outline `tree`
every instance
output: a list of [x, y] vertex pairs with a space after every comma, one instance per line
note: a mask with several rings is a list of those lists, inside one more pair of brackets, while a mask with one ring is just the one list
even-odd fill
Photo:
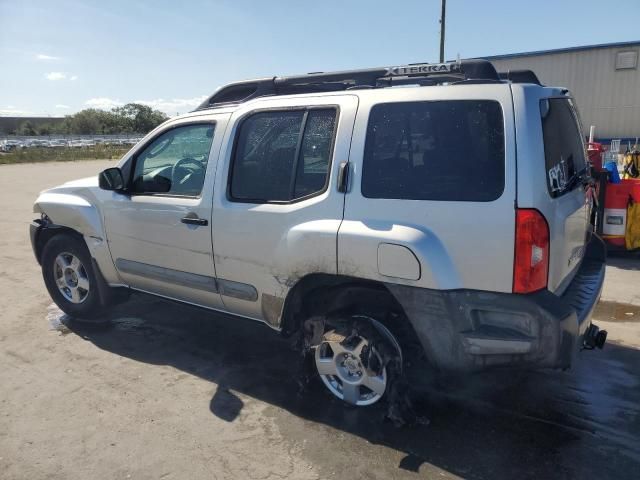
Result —
[[36, 130], [38, 135], [50, 135], [53, 133], [54, 129], [51, 123], [44, 123], [36, 126]]
[[168, 116], [158, 110], [154, 110], [150, 107], [145, 105], [134, 103], [130, 103], [118, 108], [113, 109], [113, 113], [123, 119], [125, 124], [132, 132], [139, 133], [146, 133], [154, 128], [168, 119]]
[[99, 119], [100, 111], [93, 109], [85, 109], [71, 116], [71, 121], [72, 133], [81, 134], [95, 134], [100, 132], [101, 123]]
[[23, 122], [18, 129], [17, 133], [20, 135], [27, 136], [31, 136], [36, 135], [36, 131], [34, 127], [31, 122], [28, 120], [24, 122]]
[[117, 116], [114, 112], [108, 111], [96, 110], [96, 116], [98, 121], [100, 125], [98, 133], [105, 134], [113, 134], [122, 133], [124, 130], [121, 118]]
[[71, 116], [66, 116], [63, 122], [56, 124], [56, 125], [54, 129], [54, 133], [60, 134], [64, 134], [66, 135], [71, 134], [73, 129], [72, 124]]
[[129, 133], [146, 134], [160, 124], [167, 120], [168, 116], [162, 112], [141, 104], [131, 103], [109, 111], [97, 109], [86, 109], [68, 116], [61, 122], [46, 121], [35, 125], [28, 119], [20, 125], [15, 133], [28, 136], [35, 135], [66, 134], [116, 134]]

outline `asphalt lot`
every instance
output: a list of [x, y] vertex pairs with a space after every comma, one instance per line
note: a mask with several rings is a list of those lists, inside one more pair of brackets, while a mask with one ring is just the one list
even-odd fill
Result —
[[640, 461], [640, 259], [612, 257], [602, 304], [596, 313], [597, 323], [609, 331], [609, 342], [603, 351], [581, 353], [581, 361], [571, 372], [544, 372], [521, 376], [498, 374], [478, 375], [465, 380], [444, 381], [419, 401], [419, 407], [431, 420], [431, 425], [398, 429], [383, 420], [383, 408], [350, 409], [331, 399], [317, 381], [301, 396], [291, 372], [300, 357], [281, 339], [264, 326], [137, 295], [114, 312], [111, 328], [99, 329], [71, 325], [71, 330], [54, 323], [57, 318], [32, 255], [27, 229], [36, 192], [67, 180], [94, 174], [114, 162], [90, 161], [78, 163], [56, 163], [0, 166], [0, 397], [0, 479], [84, 478], [189, 479], [442, 478], [498, 479], [525, 478], [637, 478]]

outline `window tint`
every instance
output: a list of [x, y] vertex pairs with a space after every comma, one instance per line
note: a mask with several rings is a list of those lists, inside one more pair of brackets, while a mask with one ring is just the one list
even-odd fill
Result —
[[209, 153], [213, 138], [214, 124], [194, 124], [174, 128], [162, 134], [154, 140], [140, 153], [136, 156], [132, 182], [132, 192], [137, 193], [162, 193], [176, 195], [195, 196], [200, 195], [204, 181]]
[[[581, 173], [586, 167], [585, 149], [578, 121], [570, 99], [556, 98], [541, 100], [540, 104], [544, 142], [545, 160], [549, 192], [554, 197], [567, 192], [567, 185], [574, 176]], [[579, 186], [581, 182], [573, 182], [574, 187]]]
[[363, 166], [362, 192], [365, 197], [395, 199], [463, 201], [492, 201], [500, 196], [504, 188], [504, 134], [502, 110], [498, 102], [492, 101], [463, 101], [410, 102], [379, 104], [371, 109], [366, 139]]
[[304, 111], [272, 111], [256, 113], [245, 120], [241, 125], [237, 138], [230, 187], [230, 195], [232, 199], [252, 202], [289, 201], [304, 197], [324, 190], [327, 182], [332, 148], [336, 113], [335, 109], [315, 110]]

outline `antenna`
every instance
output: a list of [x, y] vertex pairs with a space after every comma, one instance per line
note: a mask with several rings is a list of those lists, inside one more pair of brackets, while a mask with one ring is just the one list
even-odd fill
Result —
[[444, 47], [445, 41], [445, 30], [446, 4], [446, 0], [441, 0], [441, 10], [440, 27], [441, 25], [440, 32], [440, 54], [439, 58], [441, 63], [445, 61], [444, 59], [445, 55]]

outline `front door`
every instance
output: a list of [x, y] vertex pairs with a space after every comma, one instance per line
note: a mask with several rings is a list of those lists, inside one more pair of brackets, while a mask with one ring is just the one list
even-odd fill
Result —
[[212, 121], [187, 121], [168, 126], [134, 154], [131, 159], [129, 191], [125, 194], [113, 192], [111, 197], [105, 204], [105, 222], [108, 242], [114, 263], [123, 281], [132, 288], [212, 308], [221, 308], [222, 304], [215, 280], [212, 246], [211, 219], [211, 204], [217, 156], [226, 121], [225, 116]]

